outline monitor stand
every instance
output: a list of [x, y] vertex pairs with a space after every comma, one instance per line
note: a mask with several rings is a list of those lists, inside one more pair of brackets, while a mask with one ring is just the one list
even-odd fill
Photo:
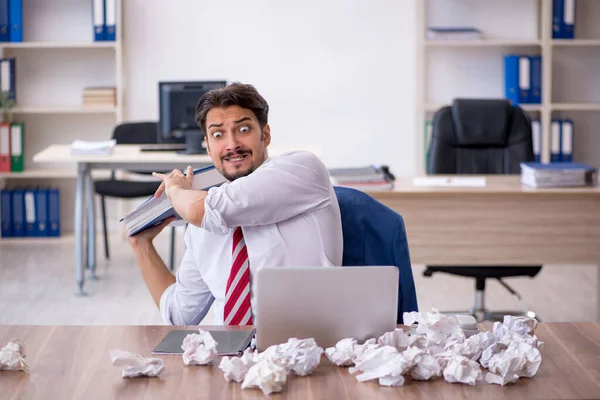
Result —
[[207, 154], [207, 152], [204, 143], [204, 136], [201, 130], [190, 130], [184, 132], [185, 138], [185, 150], [179, 151], [176, 153], [181, 154]]

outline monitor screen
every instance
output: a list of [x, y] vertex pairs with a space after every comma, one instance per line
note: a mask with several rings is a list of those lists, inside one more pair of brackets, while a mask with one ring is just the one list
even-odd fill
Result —
[[159, 82], [159, 127], [158, 138], [159, 142], [177, 142], [184, 143], [187, 135], [202, 135], [204, 134], [195, 122], [195, 109], [198, 102], [202, 95], [213, 89], [226, 86], [226, 81], [199, 81], [191, 82]]

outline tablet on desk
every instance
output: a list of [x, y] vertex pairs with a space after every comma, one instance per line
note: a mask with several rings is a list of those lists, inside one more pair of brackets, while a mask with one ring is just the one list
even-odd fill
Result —
[[[224, 331], [214, 330], [209, 330], [210, 334], [217, 343], [217, 351], [219, 356], [238, 356], [242, 355], [245, 349], [250, 345], [251, 341], [255, 334], [255, 330]], [[165, 355], [172, 354], [183, 354], [182, 344], [185, 337], [189, 334], [198, 333], [198, 330], [171, 330], [152, 351], [153, 354], [161, 354]]]

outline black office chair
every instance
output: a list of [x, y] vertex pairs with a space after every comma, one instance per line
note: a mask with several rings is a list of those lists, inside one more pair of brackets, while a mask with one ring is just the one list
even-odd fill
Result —
[[[111, 178], [107, 180], [98, 180], [94, 182], [95, 192], [101, 196], [101, 208], [103, 224], [105, 255], [106, 259], [110, 259], [107, 229], [105, 198], [108, 197], [130, 199], [145, 197], [149, 197], [155, 193], [160, 184], [160, 181], [152, 182], [142, 181], [120, 180], [116, 179], [114, 170], [112, 172]], [[123, 123], [116, 126], [113, 132], [113, 137], [117, 142], [117, 144], [152, 144], [157, 143], [157, 122], [136, 122], [134, 123]], [[172, 272], [174, 268], [175, 242], [175, 228], [171, 227], [170, 267]], [[150, 172], [143, 172], [129, 171], [138, 174], [150, 174]]]
[[[428, 174], [520, 174], [520, 162], [535, 161], [533, 149], [530, 117], [521, 108], [513, 106], [508, 100], [498, 99], [455, 99], [451, 106], [444, 107], [436, 112], [433, 119], [432, 136], [429, 148]], [[524, 312], [502, 311], [490, 312], [485, 308], [484, 295], [486, 279], [496, 279], [508, 290], [520, 299], [520, 295], [501, 279], [509, 277], [525, 276], [534, 277], [540, 272], [542, 266], [525, 266], [521, 267], [507, 266], [476, 267], [466, 266], [427, 266], [424, 275], [429, 277], [438, 272], [474, 278], [476, 289], [474, 307], [467, 312], [480, 320], [501, 320], [505, 314], [536, 316], [532, 311]]]

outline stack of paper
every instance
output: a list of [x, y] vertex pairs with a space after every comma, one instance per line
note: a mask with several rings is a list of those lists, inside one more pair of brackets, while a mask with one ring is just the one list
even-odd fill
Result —
[[72, 155], [107, 155], [111, 154], [116, 144], [116, 140], [112, 140], [104, 141], [93, 141], [75, 140], [71, 145], [70, 149]]
[[521, 163], [521, 182], [528, 186], [536, 188], [563, 187], [597, 186], [597, 169], [587, 164], [570, 162], [556, 162], [547, 164], [539, 163]]
[[[124, 222], [130, 237], [169, 218], [174, 217], [181, 221], [181, 218], [174, 209], [171, 202], [164, 192], [157, 198], [152, 196], [135, 209], [119, 221]], [[218, 186], [227, 181], [214, 166], [204, 168], [200, 169], [194, 171], [194, 177], [192, 183], [192, 188], [199, 190], [207, 190], [212, 187]]]
[[427, 32], [427, 39], [434, 40], [463, 40], [482, 39], [482, 32], [474, 27], [428, 27]]
[[378, 191], [385, 190], [389, 190], [393, 188], [393, 184], [391, 176], [387, 173], [384, 168], [378, 168], [374, 166], [365, 166], [367, 167], [344, 168], [339, 168], [329, 169], [330, 176], [333, 184], [343, 186], [350, 187], [361, 190], [374, 190]]

